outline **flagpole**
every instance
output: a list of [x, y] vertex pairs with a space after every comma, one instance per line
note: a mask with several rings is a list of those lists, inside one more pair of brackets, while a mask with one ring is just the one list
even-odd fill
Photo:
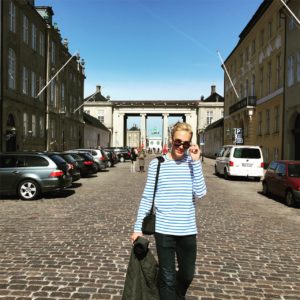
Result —
[[76, 51], [68, 60], [56, 73], [48, 82], [40, 91], [35, 97], [36, 98], [38, 98], [40, 95], [47, 87], [52, 81], [65, 67], [71, 60], [71, 59], [77, 55], [78, 51]]
[[240, 98], [236, 90], [229, 74], [223, 60], [219, 51], [218, 49], [217, 52], [221, 61], [221, 62], [228, 77], [235, 93], [238, 99]]

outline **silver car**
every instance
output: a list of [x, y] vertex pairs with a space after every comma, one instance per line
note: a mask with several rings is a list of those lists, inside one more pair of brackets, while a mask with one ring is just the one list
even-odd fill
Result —
[[43, 193], [47, 192], [60, 190], [71, 186], [72, 182], [72, 178], [68, 171], [68, 165], [62, 158], [59, 166], [48, 156], [42, 153], [29, 153], [25, 152], [19, 153], [0, 153], [0, 194], [5, 195], [17, 195], [24, 200], [29, 200], [38, 199]]

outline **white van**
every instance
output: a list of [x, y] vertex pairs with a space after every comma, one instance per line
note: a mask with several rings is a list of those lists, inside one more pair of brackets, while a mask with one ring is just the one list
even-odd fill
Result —
[[224, 145], [216, 157], [215, 168], [215, 175], [223, 175], [227, 179], [231, 176], [235, 176], [254, 177], [258, 182], [264, 174], [264, 165], [262, 152], [260, 146], [240, 145]]

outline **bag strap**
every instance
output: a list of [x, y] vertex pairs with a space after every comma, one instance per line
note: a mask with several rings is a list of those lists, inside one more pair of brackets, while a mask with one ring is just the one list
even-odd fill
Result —
[[153, 214], [154, 206], [155, 197], [157, 188], [159, 173], [160, 169], [160, 165], [163, 161], [164, 163], [164, 158], [161, 156], [159, 156], [157, 157], [158, 161], [156, 175], [155, 184], [154, 188], [152, 204], [150, 212], [151, 216]]

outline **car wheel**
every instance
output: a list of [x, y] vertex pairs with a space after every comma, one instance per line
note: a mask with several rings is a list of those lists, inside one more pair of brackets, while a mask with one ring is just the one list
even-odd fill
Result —
[[286, 202], [287, 206], [291, 207], [294, 206], [295, 202], [293, 193], [291, 193], [293, 192], [289, 190], [288, 192], [287, 190], [285, 201], [286, 199]]
[[224, 178], [227, 180], [229, 180], [230, 177], [228, 173], [226, 168], [224, 168]]
[[41, 190], [39, 184], [33, 180], [28, 179], [21, 182], [18, 187], [18, 193], [19, 197], [23, 200], [33, 200], [39, 198], [41, 194]]
[[217, 170], [217, 166], [215, 164], [215, 175], [219, 176], [219, 172]]
[[124, 157], [120, 157], [120, 162], [124, 162], [125, 161]]
[[268, 194], [269, 196], [269, 191], [268, 186], [266, 182], [263, 182], [263, 194], [267, 196]]

